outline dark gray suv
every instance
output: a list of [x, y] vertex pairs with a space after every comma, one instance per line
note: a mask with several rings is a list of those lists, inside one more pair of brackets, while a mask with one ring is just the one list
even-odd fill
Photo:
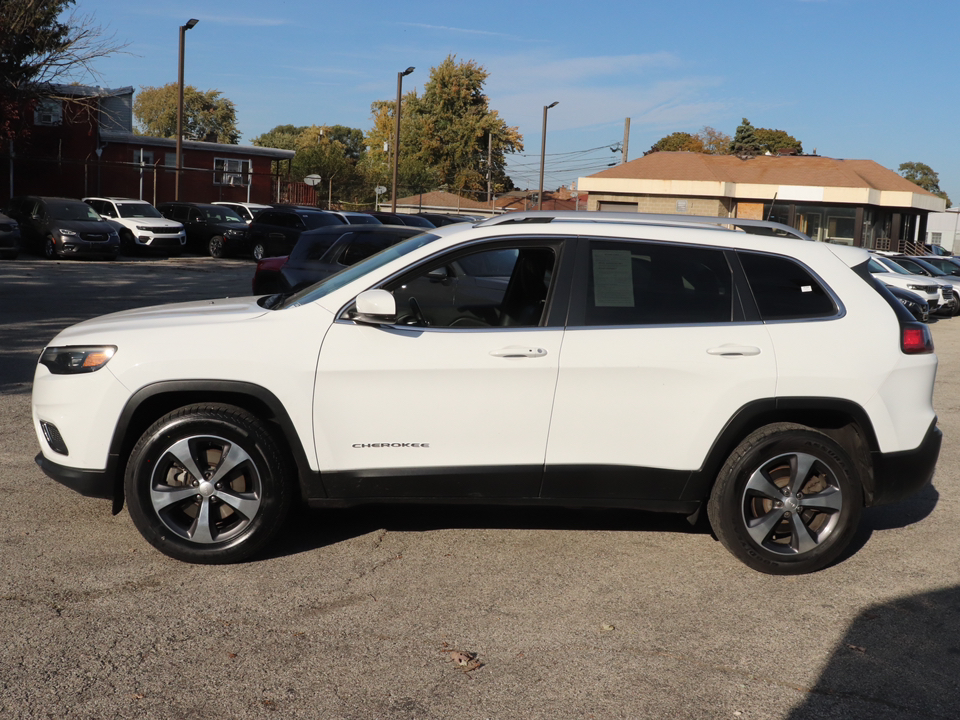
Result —
[[118, 232], [92, 208], [78, 199], [32, 196], [18, 196], [10, 200], [6, 214], [19, 223], [23, 242], [26, 247], [48, 258], [91, 256], [112, 260], [119, 254], [120, 240]]

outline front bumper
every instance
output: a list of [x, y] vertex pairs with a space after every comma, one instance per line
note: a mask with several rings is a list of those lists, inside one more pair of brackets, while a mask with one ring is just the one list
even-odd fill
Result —
[[873, 469], [873, 488], [867, 499], [867, 505], [872, 506], [888, 504], [897, 502], [916, 492], [930, 483], [934, 474], [942, 442], [942, 434], [934, 419], [919, 446], [913, 450], [892, 453], [872, 452], [871, 456]]
[[48, 459], [40, 452], [35, 459], [36, 463], [47, 476], [75, 491], [85, 496], [108, 499], [114, 499], [116, 492], [113, 469], [109, 467], [102, 471], [84, 470], [68, 467], [55, 463]]

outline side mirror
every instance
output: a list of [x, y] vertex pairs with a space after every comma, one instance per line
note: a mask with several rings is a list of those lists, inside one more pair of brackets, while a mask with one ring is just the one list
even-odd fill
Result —
[[384, 324], [391, 324], [395, 322], [397, 314], [395, 297], [390, 292], [380, 289], [375, 289], [362, 292], [356, 298], [356, 312], [353, 318], [356, 322], [379, 325]]
[[432, 282], [442, 282], [450, 277], [448, 270], [445, 266], [441, 266], [430, 271], [425, 276]]

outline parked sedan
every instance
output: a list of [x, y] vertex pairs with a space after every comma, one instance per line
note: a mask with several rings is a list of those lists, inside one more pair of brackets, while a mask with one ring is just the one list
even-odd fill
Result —
[[382, 250], [421, 232], [420, 228], [378, 225], [333, 226], [302, 233], [300, 238], [289, 257], [264, 258], [259, 261], [253, 282], [253, 293], [257, 295], [290, 292], [310, 285]]
[[218, 258], [231, 255], [241, 255], [249, 252], [248, 231], [246, 224], [235, 211], [227, 207], [211, 204], [176, 201], [159, 204], [157, 208], [164, 217], [181, 222], [186, 230], [187, 244], [192, 250]]
[[111, 260], [119, 256], [120, 240], [118, 232], [91, 207], [77, 199], [34, 196], [19, 196], [11, 199], [6, 214], [18, 222], [24, 243], [47, 258], [91, 256]]
[[0, 214], [0, 259], [12, 260], [17, 258], [20, 250], [21, 236], [18, 223], [4, 214]]

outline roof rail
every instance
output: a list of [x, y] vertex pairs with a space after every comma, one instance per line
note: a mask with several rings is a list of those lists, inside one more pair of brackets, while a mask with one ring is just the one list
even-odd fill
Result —
[[561, 212], [539, 211], [523, 211], [506, 213], [480, 222], [475, 226], [480, 227], [507, 224], [522, 224], [568, 222], [591, 223], [606, 223], [687, 227], [707, 227], [719, 230], [733, 228], [751, 234], [775, 236], [785, 236], [807, 241], [812, 241], [808, 236], [789, 226], [775, 222], [740, 218], [616, 212], [590, 211], [565, 211]]

